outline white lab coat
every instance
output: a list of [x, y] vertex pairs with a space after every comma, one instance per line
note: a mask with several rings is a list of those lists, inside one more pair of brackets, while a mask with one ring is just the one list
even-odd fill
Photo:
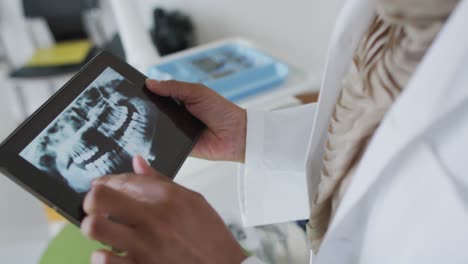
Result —
[[[468, 19], [468, 0], [462, 0], [452, 14], [401, 95], [388, 112], [371, 141], [339, 206], [319, 251], [314, 257], [313, 264], [367, 263], [371, 264], [458, 263], [467, 263], [468, 259]], [[341, 88], [341, 81], [349, 66], [355, 49], [374, 15], [374, 2], [370, 0], [349, 0], [342, 9], [333, 34], [319, 100], [316, 108], [312, 105], [268, 113], [248, 111], [246, 161], [239, 179], [241, 209], [245, 225], [258, 225], [309, 217], [307, 194], [311, 197], [316, 193], [328, 123]], [[244, 263], [256, 263], [253, 257]]]

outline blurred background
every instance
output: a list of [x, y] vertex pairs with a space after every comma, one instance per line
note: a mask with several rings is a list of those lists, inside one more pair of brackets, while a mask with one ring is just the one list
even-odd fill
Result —
[[[194, 56], [210, 57], [211, 62], [223, 55], [223, 66], [235, 64], [227, 59], [226, 50], [244, 63], [241, 71], [229, 71], [229, 78], [211, 78], [206, 84], [226, 93], [226, 97], [245, 108], [274, 109], [316, 100], [329, 39], [334, 22], [341, 6], [341, 0], [320, 1], [316, 0], [271, 1], [267, 0], [238, 0], [234, 1], [212, 0], [0, 0], [0, 140], [4, 139], [18, 125], [59, 89], [88, 61], [102, 49], [122, 58], [149, 76], [170, 76], [177, 79], [177, 73], [162, 72], [167, 65], [183, 58], [188, 61]], [[0, 174], [0, 253], [6, 260], [1, 263], [64, 263], [58, 258], [85, 257], [95, 245], [79, 238], [79, 234], [61, 218]], [[203, 193], [223, 217], [246, 249], [260, 255], [268, 263], [305, 263], [308, 252], [301, 223], [289, 223], [253, 229], [242, 229], [237, 194], [236, 164], [207, 162], [189, 159], [176, 178], [180, 183]], [[243, 90], [231, 99], [223, 87]], [[187, 80], [200, 80], [190, 75]], [[240, 80], [249, 80], [250, 84], [241, 83]], [[215, 178], [221, 171], [224, 176]], [[179, 68], [185, 66], [177, 61]], [[251, 83], [263, 83], [256, 86]]]

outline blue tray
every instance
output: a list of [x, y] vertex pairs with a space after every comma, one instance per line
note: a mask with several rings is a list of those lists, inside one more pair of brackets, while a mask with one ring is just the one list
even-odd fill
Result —
[[216, 91], [231, 101], [235, 102], [252, 95], [277, 87], [283, 83], [288, 74], [288, 67], [281, 62], [276, 60], [269, 56], [256, 50], [249, 46], [239, 43], [226, 43], [219, 46], [187, 53], [185, 56], [175, 58], [157, 65], [150, 67], [148, 74], [151, 78], [163, 80], [172, 79], [188, 82], [201, 83]]

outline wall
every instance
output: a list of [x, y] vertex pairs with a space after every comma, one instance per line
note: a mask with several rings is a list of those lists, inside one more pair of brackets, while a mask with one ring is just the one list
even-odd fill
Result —
[[[152, 9], [157, 5], [171, 9], [175, 8], [189, 13], [194, 20], [198, 30], [199, 41], [203, 43], [227, 37], [238, 36], [244, 36], [280, 57], [285, 59], [295, 65], [313, 72], [322, 72], [329, 36], [339, 9], [343, 0], [328, 0], [324, 1], [316, 0], [236, 0], [232, 1], [224, 0], [134, 0], [137, 4], [138, 10], [145, 20], [146, 24], [150, 25]], [[32, 52], [32, 48], [26, 39], [24, 26], [22, 21], [10, 22], [15, 18], [11, 18], [13, 14], [17, 14], [21, 9], [19, 0], [0, 0], [0, 20], [7, 20], [11, 21], [2, 29], [4, 35], [14, 30], [16, 38], [22, 37], [23, 41], [15, 41], [15, 45], [7, 45], [8, 53], [14, 53], [15, 64], [21, 64]]]
[[0, 63], [0, 83], [2, 84], [0, 87], [0, 123], [1, 121], [0, 130], [0, 143], [7, 136], [11, 133], [15, 126], [15, 122], [12, 118], [12, 114], [9, 107], [10, 103], [9, 98], [6, 93], [7, 90], [10, 89], [9, 84], [6, 80], [7, 68]]
[[15, 66], [20, 66], [30, 58], [35, 50], [24, 19], [22, 17], [22, 8], [21, 1], [17, 0], [0, 0], [0, 37], [6, 53], [11, 63]]
[[237, 0], [233, 1], [219, 0], [138, 0], [140, 13], [145, 17], [147, 25], [150, 21], [152, 8], [159, 5], [168, 8], [175, 8], [190, 13], [197, 26], [200, 42], [204, 43], [210, 41], [226, 37], [237, 36], [245, 36], [280, 57], [286, 59], [295, 65], [313, 72], [320, 73], [323, 67], [329, 36], [341, 4], [342, 0], [328, 0], [324, 1], [316, 0]]

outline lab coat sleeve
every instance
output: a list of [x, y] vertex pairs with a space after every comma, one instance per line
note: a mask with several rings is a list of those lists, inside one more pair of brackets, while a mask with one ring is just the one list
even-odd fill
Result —
[[259, 260], [259, 259], [254, 256], [253, 256], [251, 257], [250, 257], [243, 261], [241, 264], [263, 264], [263, 262]]
[[269, 112], [247, 110], [247, 128], [245, 164], [239, 166], [239, 195], [242, 221], [245, 226], [256, 226], [305, 219], [309, 218], [309, 207], [305, 166], [309, 142], [311, 134], [315, 109], [315, 104], [310, 104]]

